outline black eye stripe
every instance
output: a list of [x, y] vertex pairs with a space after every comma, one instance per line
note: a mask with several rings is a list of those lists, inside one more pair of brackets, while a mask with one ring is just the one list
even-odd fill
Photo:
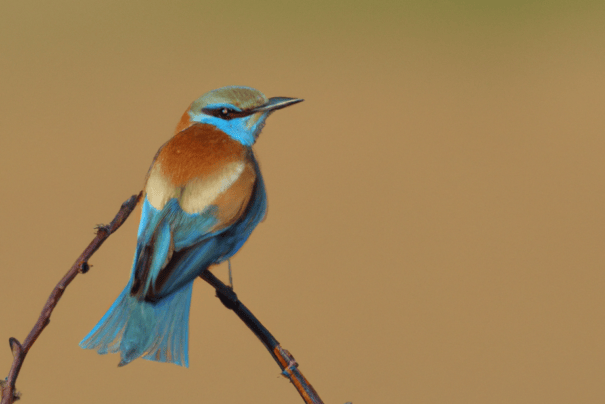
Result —
[[226, 107], [222, 107], [218, 108], [204, 108], [200, 111], [205, 114], [226, 120], [229, 120], [235, 118], [246, 116], [251, 114], [253, 112], [247, 111], [238, 111], [234, 109]]

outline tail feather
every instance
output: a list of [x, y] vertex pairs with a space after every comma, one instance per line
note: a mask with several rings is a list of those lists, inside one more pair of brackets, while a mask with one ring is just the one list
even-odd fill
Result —
[[120, 367], [139, 357], [150, 360], [173, 363], [182, 366], [188, 367], [188, 327], [192, 288], [193, 282], [188, 283], [178, 290], [155, 303], [140, 301], [129, 295], [131, 283], [129, 283], [99, 322], [80, 343], [81, 347], [87, 349], [96, 349], [99, 354], [114, 353], [121, 352], [121, 358]]

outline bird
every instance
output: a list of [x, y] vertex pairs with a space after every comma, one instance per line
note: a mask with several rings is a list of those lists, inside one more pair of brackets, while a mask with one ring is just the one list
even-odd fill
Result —
[[257, 225], [264, 219], [267, 209], [267, 200], [263, 178], [252, 148], [259, 136], [268, 116], [275, 111], [303, 101], [299, 98], [281, 97], [268, 98], [258, 90], [242, 86], [229, 86], [210, 91], [193, 102], [181, 117], [173, 137], [159, 148], [145, 177], [141, 217], [137, 234], [137, 242], [129, 282], [102, 318], [80, 343], [83, 349], [95, 349], [99, 354], [120, 353], [120, 367], [140, 358], [188, 367], [189, 314], [193, 281], [209, 267], [229, 259], [241, 248]]

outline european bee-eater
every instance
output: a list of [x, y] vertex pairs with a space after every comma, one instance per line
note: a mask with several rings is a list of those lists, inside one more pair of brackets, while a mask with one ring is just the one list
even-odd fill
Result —
[[146, 359], [188, 366], [188, 323], [193, 280], [210, 266], [227, 260], [238, 251], [265, 215], [267, 204], [264, 184], [252, 147], [259, 135], [268, 116], [274, 111], [302, 101], [301, 99], [280, 97], [268, 98], [254, 88], [231, 86], [211, 91], [194, 101], [178, 123], [175, 135], [157, 151], [146, 177], [143, 204], [136, 249], [129, 282], [104, 316], [80, 344], [81, 348], [96, 349], [100, 354], [121, 352], [120, 367], [139, 357]]

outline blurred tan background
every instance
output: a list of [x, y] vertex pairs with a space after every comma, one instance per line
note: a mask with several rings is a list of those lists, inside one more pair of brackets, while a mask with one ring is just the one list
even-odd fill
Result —
[[[10, 366], [9, 336], [24, 340], [50, 292], [92, 238], [94, 224], [110, 222], [122, 202], [139, 190], [154, 153], [169, 137], [188, 103], [211, 89], [233, 84], [252, 86], [271, 96], [301, 97], [307, 101], [272, 115], [256, 147], [269, 194], [269, 215], [233, 261], [235, 291], [295, 357], [326, 403], [605, 403], [605, 161], [605, 3], [525, 1], [382, 1], [374, 2], [30, 1], [3, 0], [0, 4], [0, 307], [0, 375], [7, 376]], [[189, 369], [141, 360], [117, 369], [118, 355], [100, 356], [77, 346], [127, 283], [136, 239], [139, 211], [91, 259], [92, 270], [71, 284], [24, 365], [17, 384], [25, 403], [237, 403], [301, 403], [301, 399], [251, 332], [215, 298], [212, 288], [196, 280], [191, 313]], [[226, 265], [214, 271], [225, 279]]]

